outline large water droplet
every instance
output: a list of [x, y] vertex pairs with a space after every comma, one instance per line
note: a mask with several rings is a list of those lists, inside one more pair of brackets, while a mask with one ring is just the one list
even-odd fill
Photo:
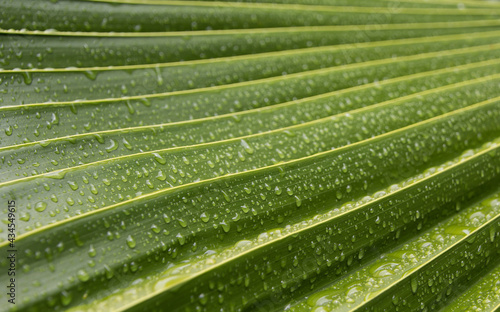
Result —
[[43, 212], [46, 209], [47, 205], [45, 202], [42, 201], [35, 204], [35, 210], [39, 212]]
[[166, 162], [165, 158], [163, 158], [163, 156], [157, 153], [153, 153], [153, 155], [156, 161], [161, 164], [163, 165], [167, 163]]
[[127, 239], [126, 237], [126, 242], [129, 248], [133, 248], [132, 249], [136, 247], [136, 242], [134, 238], [130, 235], [128, 235]]
[[84, 270], [82, 269], [77, 272], [77, 276], [80, 281], [84, 282], [88, 281], [90, 277], [88, 273]]
[[241, 141], [241, 145], [248, 154], [253, 154], [254, 152], [254, 148], [249, 145], [246, 141], [242, 139]]

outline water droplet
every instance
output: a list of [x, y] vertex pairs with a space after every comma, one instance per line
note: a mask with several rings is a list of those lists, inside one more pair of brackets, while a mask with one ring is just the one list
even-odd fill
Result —
[[63, 306], [67, 306], [71, 303], [72, 299], [72, 294], [66, 291], [62, 291], [61, 294], [61, 301], [63, 305]]
[[241, 141], [241, 145], [248, 154], [253, 154], [254, 152], [253, 146], [252, 148], [246, 141], [242, 139]]
[[81, 269], [82, 270], [78, 270], [77, 275], [78, 279], [83, 282], [84, 282], [88, 281], [90, 277], [88, 273], [85, 270]]
[[73, 191], [76, 191], [79, 187], [77, 183], [72, 181], [68, 181], [68, 183], [70, 187]]
[[5, 130], [5, 134], [8, 136], [11, 136], [13, 132], [13, 130], [12, 126], [9, 125]]
[[112, 278], [114, 275], [114, 274], [112, 270], [108, 265], [104, 265], [105, 273], [106, 277], [108, 280]]
[[166, 161], [164, 157], [157, 153], [153, 153], [153, 155], [155, 159], [158, 163], [163, 165], [166, 164]]
[[297, 196], [295, 196], [295, 202], [297, 207], [300, 207], [302, 203], [301, 199]]
[[177, 219], [177, 220], [180, 226], [184, 228], [187, 227], [187, 223], [184, 219], [180, 218]]
[[21, 215], [20, 220], [24, 221], [26, 222], [30, 220], [30, 214], [27, 212], [23, 212]]
[[184, 245], [185, 243], [185, 237], [180, 233], [179, 232], [176, 236], [180, 245]]
[[220, 224], [222, 227], [225, 233], [226, 231], [226, 233], [229, 232], [230, 228], [230, 225], [225, 222], [227, 221], [223, 220]]
[[105, 146], [105, 150], [109, 153], [117, 149], [118, 147], [118, 145], [116, 141], [112, 139], [110, 141], [110, 145], [106, 147]]
[[445, 229], [445, 233], [453, 235], [459, 235], [463, 236], [468, 235], [475, 229], [473, 227], [463, 226], [451, 225]]
[[221, 191], [224, 197], [224, 198], [227, 202], [231, 202], [231, 200], [228, 194], [223, 190]]
[[207, 222], [208, 222], [210, 218], [208, 217], [210, 216], [206, 216], [208, 215], [204, 212], [205, 213], [202, 213], [200, 217], [202, 221], [206, 223]]
[[204, 294], [200, 294], [199, 296], [199, 300], [202, 305], [206, 305], [208, 301], [208, 297]]
[[166, 180], [166, 176], [164, 174], [162, 170], [159, 170], [157, 175], [156, 178], [157, 179], [161, 181], [165, 181]]
[[93, 245], [90, 245], [89, 252], [88, 250], [88, 255], [91, 257], [95, 257], [96, 255], [96, 251]]
[[53, 179], [63, 179], [65, 177], [66, 171], [62, 170], [59, 170], [51, 172], [47, 174], [46, 173], [46, 177]]
[[161, 230], [157, 225], [153, 224], [151, 225], [151, 229], [153, 232], [158, 234]]
[[163, 218], [165, 222], [165, 223], [169, 224], [171, 221], [171, 219], [168, 215], [164, 214], [163, 213]]
[[129, 248], [135, 248], [136, 244], [136, 242], [132, 236], [130, 235], [128, 235], [128, 237], [126, 239], [127, 244]]
[[42, 202], [37, 202], [35, 206], [35, 210], [39, 212], [43, 212], [46, 209], [47, 205], [45, 202], [41, 201]]
[[128, 150], [132, 150], [132, 145], [124, 138], [122, 138], [122, 142], [126, 149], [127, 148]]
[[392, 298], [392, 300], [393, 304], [397, 306], [399, 301], [399, 297], [397, 295], [393, 295]]
[[51, 201], [54, 201], [52, 202], [57, 203], [58, 201], [58, 199], [56, 195], [54, 194], [53, 193], [50, 197]]
[[370, 267], [369, 271], [373, 276], [377, 277], [381, 277], [390, 276], [394, 275], [394, 268], [395, 268], [400, 265], [399, 264], [394, 262], [381, 262], [383, 263], [374, 264], [374, 265]]
[[95, 80], [97, 76], [97, 72], [96, 71], [88, 70], [83, 72], [86, 77], [91, 80]]
[[32, 82], [32, 76], [31, 72], [29, 72], [25, 71], [27, 72], [22, 72], [21, 75], [23, 76], [23, 80], [26, 85], [30, 85]]
[[417, 292], [418, 286], [418, 282], [416, 278], [412, 278], [411, 281], [411, 288], [413, 293], [415, 294]]

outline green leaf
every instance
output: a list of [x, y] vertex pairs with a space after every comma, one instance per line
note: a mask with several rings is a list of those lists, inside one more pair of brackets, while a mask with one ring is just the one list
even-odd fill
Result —
[[[445, 308], [443, 309], [446, 311], [466, 311], [469, 307], [481, 309], [486, 311], [491, 310], [498, 310], [500, 303], [498, 296], [500, 290], [498, 281], [500, 280], [500, 265], [493, 269], [493, 270], [481, 277], [482, 278], [462, 295]], [[490, 232], [492, 239], [496, 239], [494, 231]], [[476, 295], [481, 293], [481, 299]]]
[[[142, 96], [146, 94], [153, 93], [187, 90], [197, 87], [206, 87], [269, 78], [281, 75], [312, 73], [317, 77], [334, 81], [339, 80], [327, 75], [333, 72], [338, 75], [345, 74], [345, 67], [358, 69], [349, 78], [353, 79], [362, 75], [365, 80], [370, 73], [366, 68], [368, 65], [377, 79], [399, 76], [399, 72], [394, 70], [394, 65], [400, 62], [406, 62], [411, 69], [406, 69], [406, 73], [411, 73], [454, 65], [460, 60], [452, 59], [450, 64], [435, 58], [436, 64], [428, 61], [429, 57], [442, 56], [442, 50], [449, 49], [452, 54], [460, 54], [481, 51], [481, 59], [495, 57], [495, 52], [491, 47], [497, 47], [499, 31], [478, 33], [472, 37], [468, 35], [437, 36], [428, 38], [407, 39], [343, 46], [323, 47], [312, 49], [295, 50], [289, 53], [278, 52], [274, 53], [207, 60], [178, 63], [156, 64], [133, 66], [124, 66], [120, 68], [90, 68], [49, 70], [37, 69], [22, 71], [9, 70], [0, 75], [1, 79], [5, 81], [5, 100], [2, 106], [18, 105], [43, 102], [62, 102], [78, 99], [116, 98], [123, 96]], [[337, 88], [344, 87], [346, 83], [354, 83], [349, 81], [337, 81]], [[331, 90], [332, 85], [320, 86]], [[50, 79], [56, 74], [59, 79]]]
[[0, 228], [0, 252], [5, 255], [0, 261], [2, 285], [16, 284], [0, 294], [0, 311], [430, 311], [497, 311], [500, 306], [500, 98], [499, 21], [500, 7], [494, 2], [441, 0], [433, 3], [422, 0], [312, 0], [176, 1], [164, 0], [26, 1], [0, 0], [0, 196], [4, 202]]
[[[31, 177], [16, 179], [12, 175], [9, 182], [3, 184], [5, 191], [13, 190], [24, 199], [36, 188], [37, 194], [30, 197], [29, 202], [19, 201], [22, 205], [32, 209], [30, 201], [36, 201], [34, 208], [47, 205], [46, 197], [51, 199], [53, 209], [38, 212], [49, 215], [45, 217], [40, 216], [32, 221], [45, 224], [58, 219], [66, 218], [74, 213], [67, 213], [57, 216], [56, 211], [63, 211], [65, 206], [78, 202], [87, 201], [90, 208], [95, 209], [117, 203], [123, 200], [145, 195], [162, 189], [217, 177], [221, 175], [239, 172], [272, 165], [281, 161], [300, 158], [320, 152], [325, 152], [376, 135], [405, 126], [447, 111], [459, 108], [467, 97], [472, 104], [487, 99], [498, 90], [500, 83], [500, 75], [494, 75], [468, 82], [452, 85], [443, 92], [433, 89], [357, 111], [314, 121], [269, 132], [209, 143], [178, 148], [172, 148], [144, 153], [137, 153], [110, 158], [109, 154], [118, 149], [119, 139], [106, 141], [102, 138], [94, 138], [101, 147], [102, 159], [66, 169], [63, 168], [71, 165], [72, 157], [66, 163], [62, 163], [63, 169], [52, 171]], [[67, 182], [59, 186], [59, 190], [55, 195], [49, 181], [62, 178]], [[55, 150], [63, 150], [71, 155], [80, 150], [57, 146]], [[485, 91], [491, 89], [490, 93], [473, 92], [481, 82]], [[452, 98], [448, 104], [444, 104], [443, 93]], [[57, 194], [62, 192], [68, 196], [65, 200], [59, 200]], [[82, 146], [85, 142], [72, 141], [69, 145]], [[43, 157], [52, 162], [57, 153]], [[32, 222], [27, 221], [27, 230], [35, 226]], [[367, 130], [360, 132], [353, 131], [362, 126]], [[429, 114], [420, 115], [419, 110], [429, 111]], [[434, 155], [425, 155], [426, 159], [440, 154], [440, 150]], [[442, 101], [440, 107], [434, 106], [436, 101]], [[497, 106], [496, 99], [487, 102]], [[457, 105], [451, 101], [455, 98], [460, 100]], [[122, 139], [127, 140], [127, 134], [121, 134]], [[138, 133], [138, 137], [144, 137], [145, 133]], [[406, 150], [396, 152], [403, 155]], [[23, 163], [22, 158], [17, 161]], [[491, 78], [497, 78], [490, 82]], [[281, 143], [286, 141], [288, 145]]]
[[[496, 263], [489, 258], [495, 256], [497, 245], [490, 244], [496, 240], [499, 209], [498, 201], [499, 195], [497, 187], [492, 196], [463, 210], [438, 224], [429, 230], [418, 234], [407, 243], [395, 247], [364, 266], [356, 270], [351, 274], [310, 297], [301, 299], [292, 305], [291, 311], [309, 310], [315, 306], [336, 309], [348, 307], [363, 311], [373, 304], [378, 308], [383, 304], [387, 304], [387, 309], [402, 308], [415, 304], [412, 299], [423, 301], [423, 297], [435, 294], [443, 298], [450, 296], [463, 282], [459, 280], [465, 277], [475, 279], [475, 275], [485, 272]], [[494, 271], [471, 289], [472, 298], [477, 297], [478, 287], [485, 287], [487, 282], [494, 286]], [[487, 300], [494, 297], [496, 292], [487, 290], [483, 298], [484, 302], [483, 309], [487, 310], [495, 305], [495, 300]], [[456, 259], [467, 257], [471, 254], [479, 258], [473, 265], [466, 265]], [[417, 215], [411, 216], [418, 219], [425, 218], [418, 209]], [[446, 309], [457, 310], [457, 304], [453, 303]], [[461, 307], [469, 310], [474, 304], [465, 304]], [[435, 308], [442, 305], [438, 300], [432, 304]], [[404, 294], [400, 287], [406, 287]], [[442, 265], [436, 272], [432, 270]], [[462, 299], [456, 303], [464, 303]], [[376, 291], [383, 288], [387, 290]]]
[[[0, 28], [7, 28], [36, 30], [55, 29], [65, 31], [99, 31], [134, 32], [229, 29], [275, 27], [286, 27], [302, 25], [357, 25], [361, 19], [364, 24], [402, 23], [415, 22], [450, 21], [489, 19], [497, 19], [500, 12], [497, 8], [474, 8], [458, 10], [454, 8], [444, 8], [437, 10], [433, 8], [375, 7], [284, 5], [277, 5], [261, 3], [229, 3], [217, 2], [165, 1], [149, 2], [154, 5], [141, 4], [140, 1], [124, 3], [117, 1], [97, 1], [93, 2], [60, 0], [56, 2], [40, 0], [30, 0], [21, 2], [14, 0], [1, 0], [2, 9]], [[22, 15], [23, 19], [15, 18]]]
[[[469, 32], [498, 30], [499, 20], [481, 20], [466, 22], [442, 22], [430, 23], [366, 25], [360, 33], [360, 26], [320, 26], [212, 31], [208, 33], [204, 31], [135, 33], [101, 33], [42, 32], [5, 30], [0, 32], [11, 35], [5, 38], [5, 42], [16, 48], [7, 52], [1, 63], [4, 69], [25, 68], [55, 68], [75, 66], [79, 67], [136, 65], [147, 63], [161, 63], [221, 57], [295, 49], [351, 43], [421, 37], [461, 33], [465, 30]], [[44, 40], [37, 40], [41, 35]]]
[[[12, 169], [0, 178], [4, 181], [27, 180], [31, 169], [30, 156], [33, 152], [38, 154], [37, 164], [51, 169], [46, 175], [65, 167], [71, 167], [82, 144], [91, 144], [94, 152], [78, 159], [84, 168], [88, 168], [82, 164], [94, 164], [112, 158], [122, 158], [126, 155], [138, 155], [138, 151], [179, 152], [177, 147], [192, 144], [201, 144], [218, 140], [230, 140], [238, 131], [241, 124], [246, 124], [245, 132], [240, 133], [249, 144], [279, 136], [275, 134], [257, 134], [262, 131], [283, 128], [294, 131], [298, 134], [288, 142], [297, 142], [299, 147], [292, 157], [286, 146], [272, 152], [270, 156], [280, 160], [300, 157], [319, 151], [323, 151], [378, 134], [467, 105], [467, 102], [458, 102], [459, 97], [470, 98], [472, 103], [487, 99], [494, 94], [498, 86], [499, 75], [491, 75], [436, 88], [401, 97], [404, 91], [394, 93], [401, 98], [380, 102], [376, 106], [355, 107], [384, 99], [391, 90], [416, 90], [439, 84], [452, 71], [462, 70], [463, 74], [455, 77], [460, 80], [481, 75], [493, 74], [498, 71], [498, 60], [470, 64], [464, 66], [403, 77], [344, 90], [344, 92], [334, 92], [266, 108], [246, 111], [239, 114], [228, 114], [202, 120], [164, 124], [147, 127], [128, 128], [124, 130], [95, 132], [91, 134], [44, 140], [7, 147], [0, 152], [5, 158], [14, 157], [21, 166]], [[351, 102], [348, 109], [359, 108], [351, 111], [351, 116], [341, 115], [347, 109], [331, 104], [340, 101], [347, 101], [355, 95], [359, 98], [356, 102]], [[227, 168], [228, 172], [234, 172], [251, 166], [250, 161], [235, 167]], [[384, 89], [378, 87], [377, 98], [373, 92], [373, 85], [385, 85]], [[470, 94], [471, 90], [476, 90], [479, 83], [485, 91]], [[365, 123], [363, 134], [352, 131]], [[444, 97], [450, 97], [450, 102], [435, 106], [436, 101], [445, 102]], [[51, 125], [55, 128], [63, 126], [61, 119]], [[372, 121], [363, 120], [368, 115], [373, 117]], [[180, 166], [186, 166], [186, 160], [182, 159]], [[301, 145], [317, 142], [311, 147]], [[335, 133], [321, 129], [336, 129]], [[56, 152], [61, 150], [67, 151], [64, 155]], [[143, 140], [151, 135], [152, 139]], [[422, 109], [427, 113], [419, 113]], [[31, 172], [34, 176], [39, 172]], [[373, 120], [379, 120], [374, 125]], [[33, 126], [27, 122], [26, 126]], [[240, 144], [236, 139], [236, 145]]]

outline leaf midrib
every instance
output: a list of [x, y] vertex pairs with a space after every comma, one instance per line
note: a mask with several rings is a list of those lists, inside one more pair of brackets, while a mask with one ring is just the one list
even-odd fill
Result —
[[152, 0], [145, 3], [140, 0], [88, 0], [88, 2], [105, 3], [113, 3], [139, 5], [168, 6], [193, 7], [231, 8], [246, 9], [279, 10], [304, 11], [313, 12], [358, 13], [389, 13], [392, 15], [406, 14], [423, 15], [494, 15], [491, 9], [473, 8], [466, 8], [462, 9], [454, 8], [441, 8], [437, 10], [434, 8], [397, 8], [397, 10], [392, 10], [388, 8], [376, 7], [337, 6], [308, 5], [294, 4], [251, 3], [247, 2], [230, 2], [212, 1], [208, 2], [200, 1], [184, 1], [166, 0], [156, 1]]
[[[494, 6], [498, 7], [499, 6], [495, 3], [484, 1], [479, 1], [463, 0], [458, 3], [470, 4], [479, 7], [489, 7]], [[455, 5], [459, 4], [453, 0], [435, 0], [435, 3], [440, 4]], [[398, 2], [409, 3], [415, 3], [428, 4], [430, 1], [422, 0], [401, 0]], [[140, 2], [141, 4], [145, 4], [149, 2], [162, 2], [162, 0], [135, 0]], [[391, 0], [378, 0], [381, 2], [396, 3], [399, 1]], [[268, 2], [254, 1], [254, 3], [270, 3]], [[241, 1], [236, 1], [225, 1], [228, 2], [239, 2]], [[83, 0], [86, 1], [92, 1], [90, 0]], [[106, 0], [102, 2], [107, 2]], [[281, 2], [277, 4], [282, 4]], [[189, 1], [191, 0], [186, 0]]]
[[[466, 40], [472, 38], [481, 38], [496, 37], [500, 35], [500, 30], [494, 30], [492, 31], [458, 34], [410, 38], [386, 40], [358, 43], [352, 43], [296, 49], [281, 51], [276, 51], [254, 54], [250, 54], [208, 59], [163, 63], [110, 66], [92, 67], [59, 68], [39, 69], [34, 68], [30, 69], [13, 69], [1, 70], [0, 74], [11, 73], [20, 73], [24, 72], [35, 73], [83, 72], [90, 71], [97, 72], [118, 71], [169, 67], [190, 66], [204, 64], [222, 63], [245, 60], [262, 59], [270, 57], [296, 55], [320, 52], [378, 47], [397, 45], [404, 45], [459, 40]], [[444, 51], [437, 51], [442, 53]]]
[[286, 33], [319, 31], [330, 32], [369, 30], [379, 30], [377, 29], [390, 30], [421, 29], [448, 28], [453, 28], [458, 27], [462, 28], [478, 26], [494, 26], [500, 24], [500, 20], [488, 19], [484, 20], [461, 21], [409, 23], [402, 24], [398, 23], [392, 24], [368, 24], [324, 26], [303, 26], [285, 27], [263, 28], [241, 29], [203, 30], [186, 31], [148, 32], [86, 32], [80, 31], [34, 30], [0, 29], [0, 34], [7, 34], [33, 36], [53, 36], [76, 37], [107, 37], [111, 38], [120, 37], [180, 37], [228, 35], [251, 34]]

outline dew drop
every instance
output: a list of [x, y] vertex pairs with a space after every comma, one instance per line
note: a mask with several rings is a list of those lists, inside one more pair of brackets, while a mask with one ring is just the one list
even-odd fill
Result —
[[136, 243], [136, 242], [134, 238], [130, 235], [128, 235], [127, 239], [126, 237], [126, 242], [129, 248], [133, 249], [134, 247], [135, 249]]
[[246, 141], [242, 139], [241, 141], [241, 145], [248, 154], [253, 154], [254, 152], [253, 146], [252, 148]]
[[13, 132], [13, 130], [12, 126], [9, 125], [5, 130], [5, 134], [8, 136], [11, 136]]
[[32, 76], [31, 72], [22, 72], [23, 80], [26, 85], [30, 85], [32, 82]]
[[22, 212], [20, 219], [21, 220], [27, 222], [30, 220], [30, 214], [27, 212], [23, 213]]
[[187, 227], [187, 222], [184, 220], [180, 218], [178, 219], [177, 219], [180, 226], [184, 228]]
[[101, 134], [97, 133], [94, 133], [93, 136], [96, 140], [98, 142], [101, 144], [105, 143], [104, 142], [104, 139]]
[[163, 213], [163, 218], [166, 224], [169, 224], [171, 221], [171, 219], [168, 215], [164, 214]]
[[53, 193], [50, 197], [51, 201], [54, 201], [52, 202], [57, 203], [58, 201], [58, 199], [56, 195], [54, 194]]
[[123, 137], [122, 142], [126, 149], [127, 148], [128, 150], [132, 150], [132, 145], [124, 138]]
[[224, 190], [220, 191], [222, 192], [223, 196], [226, 201], [227, 202], [231, 202], [231, 200], [228, 194]]
[[97, 73], [96, 72], [91, 70], [88, 70], [83, 72], [86, 77], [91, 80], [95, 80], [97, 76]]
[[275, 188], [275, 194], [277, 195], [281, 195], [282, 194], [282, 190], [277, 186]]
[[106, 152], [110, 153], [111, 152], [117, 149], [118, 147], [118, 145], [116, 141], [112, 139], [110, 141], [110, 145], [106, 147], [105, 148]]
[[35, 210], [39, 212], [43, 212], [46, 209], [47, 205], [45, 202], [41, 201], [42, 202], [37, 202], [35, 205]]
[[61, 301], [63, 305], [63, 306], [67, 306], [71, 303], [72, 299], [71, 293], [70, 293], [66, 291], [62, 291], [61, 294]]
[[90, 245], [89, 252], [88, 250], [88, 255], [91, 257], [95, 257], [96, 255], [96, 251], [93, 245]]
[[73, 191], [76, 191], [79, 187], [77, 183], [72, 181], [68, 181], [68, 184]]
[[208, 222], [210, 218], [209, 217], [204, 211], [200, 216], [201, 220], [206, 223], [207, 222]]
[[114, 275], [114, 274], [112, 270], [108, 265], [104, 265], [105, 273], [105, 275], [108, 280], [112, 278]]
[[202, 305], [206, 305], [208, 301], [208, 297], [204, 294], [200, 294], [199, 296], [199, 300]]
[[295, 202], [297, 207], [299, 207], [303, 204], [302, 203], [301, 199], [297, 196], [295, 196]]
[[418, 286], [418, 282], [416, 278], [412, 278], [411, 281], [411, 288], [413, 293], [415, 294], [417, 292]]
[[226, 231], [226, 233], [230, 231], [230, 225], [228, 224], [224, 221], [223, 220], [220, 224], [222, 227], [224, 231], [225, 233]]
[[185, 237], [180, 233], [179, 232], [176, 236], [180, 245], [184, 245], [185, 243]]
[[251, 209], [247, 207], [246, 204], [243, 204], [241, 207], [241, 208], [244, 213], [248, 213], [250, 210]]
[[77, 272], [77, 276], [80, 281], [84, 282], [88, 281], [90, 277], [88, 273], [84, 270], [82, 269]]
[[164, 174], [162, 170], [159, 170], [157, 175], [156, 178], [157, 179], [161, 181], [165, 181], [166, 180], [166, 176]]
[[158, 163], [163, 165], [166, 164], [166, 161], [164, 157], [157, 153], [153, 153], [153, 155], [155, 159]]
[[153, 232], [158, 234], [161, 230], [157, 225], [153, 224], [151, 225], [151, 229]]

